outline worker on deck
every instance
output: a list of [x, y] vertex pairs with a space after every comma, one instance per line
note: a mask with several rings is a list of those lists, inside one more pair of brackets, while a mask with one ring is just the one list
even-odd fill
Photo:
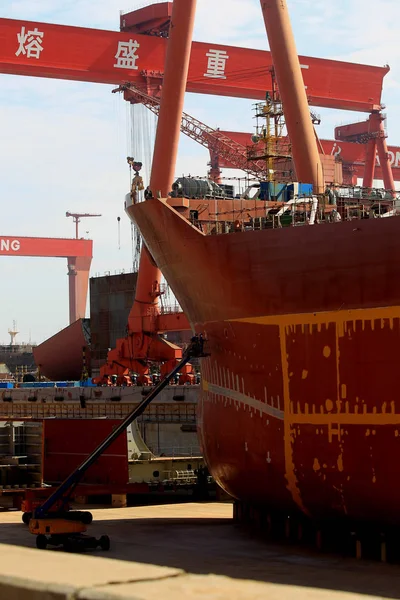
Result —
[[153, 197], [152, 191], [151, 191], [149, 186], [147, 186], [144, 192], [144, 194], [145, 200], [150, 199], [154, 198]]

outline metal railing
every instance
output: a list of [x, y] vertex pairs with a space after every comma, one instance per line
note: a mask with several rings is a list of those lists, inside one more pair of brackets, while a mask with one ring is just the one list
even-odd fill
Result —
[[264, 214], [260, 217], [260, 206], [257, 210], [257, 216], [253, 217], [248, 209], [234, 211], [227, 207], [226, 211], [217, 213], [214, 219], [203, 220], [199, 219], [190, 219], [190, 223], [207, 235], [218, 235], [242, 231], [270, 229], [328, 223], [337, 223], [365, 219], [374, 219], [400, 216], [400, 199], [374, 196], [368, 198], [362, 197], [349, 197], [337, 196], [335, 205], [331, 203], [326, 198], [318, 200], [318, 204], [308, 200], [300, 199], [285, 203], [269, 208], [262, 209]]
[[182, 446], [163, 446], [161, 443], [160, 446], [148, 444], [148, 446], [152, 453], [157, 457], [180, 458], [178, 457], [197, 458], [201, 458], [202, 456], [200, 449], [198, 445]]

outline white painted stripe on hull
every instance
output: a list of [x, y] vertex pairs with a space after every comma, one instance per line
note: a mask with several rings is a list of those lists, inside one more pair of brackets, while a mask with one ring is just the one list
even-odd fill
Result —
[[244, 404], [260, 412], [276, 418], [280, 420], [284, 420], [284, 412], [281, 410], [242, 393], [241, 392], [206, 382], [206, 388], [209, 392], [229, 398], [233, 400]]

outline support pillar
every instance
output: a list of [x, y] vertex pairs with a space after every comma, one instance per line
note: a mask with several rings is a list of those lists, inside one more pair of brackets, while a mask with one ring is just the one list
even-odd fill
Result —
[[364, 170], [363, 183], [363, 187], [369, 189], [373, 187], [373, 183], [375, 171], [376, 156], [377, 142], [376, 137], [368, 141], [366, 149], [366, 153]]
[[383, 120], [381, 120], [380, 127], [380, 135], [377, 140], [377, 148], [380, 164], [382, 171], [383, 178], [384, 184], [385, 189], [390, 191], [393, 197], [395, 197], [395, 184], [387, 146], [386, 137], [386, 133], [385, 135]]
[[91, 263], [91, 257], [68, 257], [69, 296], [69, 320], [70, 324], [81, 318], [85, 318], [87, 299], [90, 267]]
[[[190, 57], [196, 5], [196, 0], [174, 0], [173, 5], [165, 65], [160, 107], [150, 181], [150, 188], [154, 197], [166, 198], [171, 190], [174, 178], [180, 134], [180, 130]], [[157, 309], [161, 277], [161, 273], [144, 244], [140, 259], [135, 300], [128, 319], [129, 329], [133, 331], [141, 331], [141, 319]], [[126, 209], [130, 217], [130, 206]]]
[[293, 160], [298, 182], [313, 183], [314, 193], [323, 193], [325, 188], [324, 183], [324, 176], [313, 125], [311, 119], [304, 83], [289, 16], [286, 0], [260, 0], [262, 10], [280, 95], [282, 102], [286, 125], [292, 148]]

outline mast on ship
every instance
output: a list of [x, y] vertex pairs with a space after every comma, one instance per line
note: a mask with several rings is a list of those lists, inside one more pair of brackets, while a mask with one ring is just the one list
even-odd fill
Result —
[[250, 161], [265, 161], [265, 182], [272, 183], [276, 181], [293, 180], [290, 163], [292, 159], [289, 137], [284, 137], [285, 121], [283, 106], [278, 93], [273, 66], [271, 72], [272, 86], [271, 84], [272, 94], [267, 91], [265, 102], [255, 103], [256, 134], [252, 136], [253, 145], [247, 149], [247, 159]]

